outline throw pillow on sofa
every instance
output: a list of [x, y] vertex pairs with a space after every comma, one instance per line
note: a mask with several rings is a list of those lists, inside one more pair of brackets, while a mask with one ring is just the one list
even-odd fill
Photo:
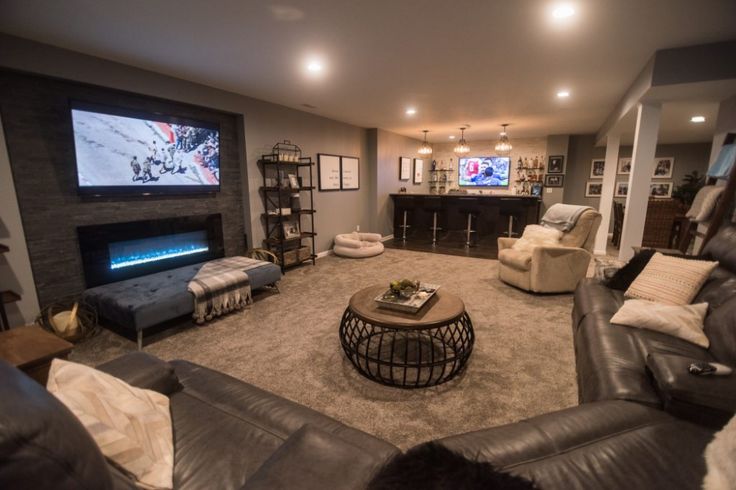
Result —
[[517, 240], [512, 247], [515, 250], [527, 252], [531, 252], [535, 247], [544, 246], [558, 246], [563, 233], [559, 230], [538, 225], [527, 225], [523, 232], [522, 237]]
[[692, 305], [667, 305], [644, 300], [626, 300], [623, 305], [611, 319], [611, 323], [656, 331], [677, 337], [707, 349], [709, 345], [709, 341], [703, 331], [703, 324], [708, 308], [708, 303], [703, 303]]
[[84, 365], [57, 359], [53, 359], [46, 388], [61, 401], [81, 422], [95, 441], [104, 455], [114, 464], [128, 473], [144, 486], [155, 488], [172, 488], [174, 455], [172, 427], [168, 397], [154, 391], [134, 387], [115, 377]]
[[718, 262], [699, 260], [691, 260], [673, 256], [666, 256], [658, 252], [652, 256], [644, 269], [636, 278], [625, 293], [627, 297], [646, 300], [673, 305], [683, 305], [691, 303], [713, 270], [718, 266]]

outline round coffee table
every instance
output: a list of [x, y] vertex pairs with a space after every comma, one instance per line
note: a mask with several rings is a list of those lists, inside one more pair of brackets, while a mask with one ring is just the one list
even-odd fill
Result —
[[463, 371], [472, 351], [474, 340], [474, 333], [471, 321], [460, 298], [440, 289], [417, 314], [405, 313], [378, 307], [374, 299], [386, 290], [388, 286], [373, 286], [354, 293], [342, 317], [339, 332], [341, 344], [345, 354], [359, 372], [368, 379], [387, 385], [404, 388], [419, 388], [437, 385], [448, 381]]

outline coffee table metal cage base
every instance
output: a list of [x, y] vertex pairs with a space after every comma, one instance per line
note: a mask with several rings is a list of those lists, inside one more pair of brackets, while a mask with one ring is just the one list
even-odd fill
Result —
[[339, 331], [341, 345], [347, 357], [359, 372], [368, 379], [386, 385], [403, 388], [422, 388], [441, 384], [450, 380], [463, 371], [472, 351], [474, 340], [474, 334], [470, 317], [464, 312], [452, 322], [430, 328], [413, 329], [409, 328], [378, 326], [365, 321], [356, 315], [348, 308], [343, 315]]

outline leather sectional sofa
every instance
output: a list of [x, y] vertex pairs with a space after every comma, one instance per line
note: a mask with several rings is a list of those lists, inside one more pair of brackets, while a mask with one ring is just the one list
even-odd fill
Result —
[[[498, 469], [533, 480], [541, 489], [699, 489], [706, 472], [703, 452], [718, 428], [736, 412], [736, 381], [732, 378], [694, 378], [685, 371], [690, 358], [736, 363], [736, 227], [722, 230], [710, 243], [705, 253], [721, 263], [698, 297], [711, 305], [705, 331], [712, 345], [707, 351], [670, 337], [609, 323], [624, 297], [594, 280], [582, 280], [575, 294], [573, 322], [581, 405], [508, 425], [449, 437], [435, 442], [473, 459], [491, 463]], [[175, 442], [174, 488], [260, 489], [281, 488], [318, 489], [364, 489], [377, 470], [400, 451], [394, 446], [309, 409], [209, 369], [183, 361], [164, 362], [143, 353], [133, 353], [98, 367], [134, 385], [155, 390], [170, 396]], [[117, 469], [105, 463], [99, 451], [76, 419], [40, 386], [16, 370], [0, 363], [0, 487], [133, 489]]]

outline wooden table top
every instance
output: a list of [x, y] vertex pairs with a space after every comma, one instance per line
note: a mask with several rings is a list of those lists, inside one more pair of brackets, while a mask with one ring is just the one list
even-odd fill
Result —
[[349, 303], [349, 307], [353, 313], [365, 321], [374, 325], [392, 328], [425, 329], [445, 325], [453, 322], [465, 312], [464, 302], [458, 297], [440, 288], [421, 310], [415, 314], [396, 311], [378, 307], [374, 299], [388, 288], [388, 285], [375, 285], [359, 291], [352, 296]]
[[37, 325], [14, 328], [0, 333], [0, 358], [19, 368], [27, 367], [46, 362], [55, 357], [66, 356], [72, 349], [74, 345], [44, 330]]

